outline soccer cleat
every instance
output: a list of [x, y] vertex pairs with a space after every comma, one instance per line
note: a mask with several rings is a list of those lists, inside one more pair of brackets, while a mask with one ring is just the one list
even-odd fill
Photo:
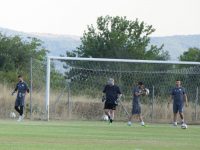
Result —
[[18, 120], [16, 121], [20, 122], [23, 121], [23, 120], [25, 116], [24, 114], [22, 115], [20, 115]]
[[113, 120], [108, 114], [109, 123], [112, 123], [113, 121]]
[[141, 126], [145, 126], [145, 124], [142, 120], [141, 125]]
[[22, 116], [19, 116], [19, 119], [16, 121], [21, 122], [22, 120]]
[[22, 121], [24, 119], [25, 115], [23, 114], [22, 113], [21, 120]]

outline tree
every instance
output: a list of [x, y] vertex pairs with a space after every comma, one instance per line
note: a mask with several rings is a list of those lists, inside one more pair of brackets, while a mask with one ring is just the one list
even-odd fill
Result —
[[[180, 68], [187, 68], [187, 73], [188, 71], [187, 77], [184, 82], [191, 83], [187, 85], [188, 92], [190, 88], [191, 89], [190, 92], [191, 90], [190, 94], [193, 93], [194, 93], [193, 95], [197, 94], [196, 93], [195, 89], [200, 86], [200, 76], [199, 78], [200, 72], [200, 67], [199, 65], [193, 66], [195, 65], [181, 65]], [[180, 54], [179, 60], [182, 61], [187, 61], [200, 62], [200, 49], [195, 47], [191, 48], [190, 48], [181, 55]]]
[[[85, 31], [81, 40], [81, 44], [75, 51], [67, 53], [67, 56], [74, 57], [76, 56], [81, 57], [106, 58], [132, 59], [142, 59], [161, 60], [165, 60], [169, 59], [169, 53], [162, 50], [163, 46], [159, 47], [154, 45], [150, 45], [150, 36], [155, 30], [151, 25], [147, 25], [143, 22], [141, 22], [137, 19], [133, 21], [127, 20], [126, 17], [120, 17], [118, 16], [114, 17], [108, 16], [102, 17], [97, 18], [97, 25], [96, 29], [93, 25], [87, 27], [87, 31]], [[83, 89], [85, 90], [84, 93], [87, 93], [86, 90], [91, 88], [94, 90], [88, 90], [91, 92], [95, 92], [95, 87], [91, 86], [94, 81], [98, 81], [98, 83], [103, 85], [105, 81], [102, 81], [102, 76], [99, 77], [98, 68], [99, 67], [105, 71], [108, 70], [110, 71], [123, 69], [121, 75], [113, 74], [109, 75], [119, 81], [120, 79], [120, 84], [125, 85], [125, 81], [131, 81], [130, 84], [131, 84], [136, 80], [143, 80], [143, 74], [138, 74], [132, 75], [127, 78], [126, 74], [132, 70], [141, 72], [141, 70], [145, 70], [146, 65], [138, 65], [126, 64], [120, 63], [115, 66], [108, 63], [104, 63], [102, 62], [95, 66], [94, 70], [98, 70], [96, 72], [92, 70], [78, 70], [75, 68], [84, 68], [84, 66], [90, 66], [90, 62], [84, 62], [74, 63], [68, 61], [65, 66], [66, 70], [65, 74], [66, 78], [71, 80], [74, 83], [71, 85], [76, 85], [77, 82], [80, 85], [88, 85], [88, 87]], [[160, 70], [159, 66], [149, 66], [149, 69], [155, 69]], [[80, 91], [79, 89], [84, 90], [80, 87], [74, 87], [74, 89]], [[101, 75], [104, 73], [99, 73]], [[128, 89], [123, 90], [128, 91]], [[129, 88], [125, 87], [123, 88]]]
[[165, 60], [169, 59], [169, 53], [162, 50], [163, 46], [159, 47], [153, 45], [149, 46], [150, 40], [149, 34], [150, 36], [155, 30], [151, 25], [147, 25], [143, 22], [139, 22], [137, 18], [135, 21], [127, 20], [126, 17], [120, 17], [118, 16], [114, 17], [108, 16], [102, 17], [102, 16], [97, 18], [97, 29], [92, 25], [87, 27], [89, 31], [85, 31], [81, 40], [81, 44], [76, 50], [71, 53], [67, 53], [68, 56], [91, 57], [96, 58], [112, 58], [135, 59], [150, 59]]
[[48, 51], [44, 48], [42, 46], [42, 41], [39, 40], [39, 39], [28, 37], [27, 40], [23, 40], [18, 36], [9, 37], [1, 34], [0, 32], [0, 68], [1, 74], [2, 76], [7, 77], [8, 76], [4, 76], [5, 72], [7, 74], [12, 74], [10, 75], [12, 76], [7, 78], [11, 78], [13, 76], [14, 80], [16, 78], [16, 74], [23, 73], [24, 73], [28, 74], [30, 66], [30, 59], [31, 57], [35, 59], [41, 60], [41, 61], [45, 59], [46, 54]]
[[179, 58], [180, 61], [200, 61], [200, 49], [193, 47], [195, 48], [189, 48], [188, 51], [184, 52]]

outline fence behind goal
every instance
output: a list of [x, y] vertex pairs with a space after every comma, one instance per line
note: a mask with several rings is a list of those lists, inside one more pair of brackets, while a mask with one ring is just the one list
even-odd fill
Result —
[[[200, 120], [199, 101], [198, 103], [199, 94], [198, 90], [200, 83], [200, 63], [194, 62], [157, 61], [141, 60], [100, 59], [88, 58], [76, 58], [54, 57], [48, 57], [49, 68], [45, 63], [47, 67], [46, 90], [46, 98], [45, 109], [42, 113], [46, 118], [55, 119], [81, 119], [100, 120], [103, 114], [103, 103], [101, 102], [102, 92], [104, 86], [109, 77], [115, 78], [115, 83], [120, 87], [123, 94], [122, 102], [127, 110], [131, 113], [132, 99], [132, 89], [136, 86], [138, 81], [143, 81], [145, 85], [150, 91], [150, 95], [141, 97], [142, 109], [142, 113], [145, 120], [156, 122], [167, 122], [171, 121], [172, 111], [172, 105], [169, 109], [167, 106], [171, 89], [175, 86], [176, 79], [180, 79], [182, 82], [182, 86], [186, 88], [187, 93], [190, 105], [185, 111], [186, 120], [193, 122]], [[122, 107], [119, 105], [116, 112], [116, 120], [122, 120], [126, 121], [127, 117]], [[36, 77], [43, 79], [45, 79], [44, 76], [37, 73]], [[45, 83], [43, 81], [39, 84], [43, 83], [43, 88]], [[36, 74], [34, 70], [32, 74]], [[44, 94], [40, 95], [44, 98]], [[40, 81], [38, 78], [36, 81]]]

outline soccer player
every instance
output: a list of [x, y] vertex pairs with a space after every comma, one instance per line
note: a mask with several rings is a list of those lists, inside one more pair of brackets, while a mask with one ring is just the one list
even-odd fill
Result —
[[145, 95], [144, 86], [143, 82], [138, 82], [138, 85], [137, 86], [133, 88], [133, 94], [132, 109], [132, 114], [129, 118], [128, 125], [131, 126], [132, 124], [131, 119], [132, 121], [133, 116], [134, 116], [138, 119], [139, 119], [140, 122], [142, 126], [145, 126], [145, 124], [142, 117], [141, 113], [141, 109], [140, 100], [141, 95]]
[[26, 83], [23, 81], [23, 77], [20, 75], [19, 74], [18, 79], [19, 81], [16, 86], [13, 92], [12, 91], [12, 95], [14, 95], [14, 93], [18, 91], [15, 103], [15, 109], [19, 114], [19, 119], [16, 121], [20, 121], [19, 122], [23, 120], [24, 118], [23, 110], [24, 106], [24, 103], [26, 92], [29, 93], [29, 89]]
[[[184, 117], [183, 112], [184, 102], [186, 107], [188, 106], [188, 101], [187, 96], [185, 90], [185, 88], [181, 86], [181, 82], [180, 80], [176, 80], [176, 86], [172, 89], [170, 97], [170, 100], [174, 101], [173, 102], [173, 111], [174, 115], [173, 120], [174, 121], [173, 125], [176, 126], [177, 126], [177, 117], [178, 111], [181, 119], [181, 125], [185, 125]], [[169, 103], [168, 104], [169, 106]]]
[[114, 113], [116, 109], [117, 104], [118, 106], [118, 101], [122, 94], [121, 93], [120, 88], [116, 85], [114, 83], [114, 79], [112, 78], [110, 78], [105, 86], [103, 90], [103, 95], [104, 93], [102, 100], [103, 103], [105, 100], [104, 109], [105, 113], [108, 117], [111, 124], [112, 123], [114, 119]]

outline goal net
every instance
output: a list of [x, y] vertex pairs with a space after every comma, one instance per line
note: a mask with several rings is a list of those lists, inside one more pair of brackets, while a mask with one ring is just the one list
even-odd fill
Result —
[[[143, 60], [108, 59], [92, 58], [52, 57], [47, 57], [47, 64], [45, 65], [47, 68], [45, 84], [45, 106], [44, 115], [47, 120], [50, 118], [55, 119], [86, 119], [99, 120], [103, 114], [103, 103], [101, 102], [102, 92], [104, 86], [109, 78], [114, 78], [115, 82], [120, 88], [123, 94], [122, 102], [127, 110], [131, 113], [132, 101], [132, 91], [139, 81], [144, 82], [145, 86], [150, 90], [150, 94], [141, 98], [142, 108], [142, 113], [146, 120], [152, 120], [169, 121], [172, 114], [172, 109], [167, 107], [167, 103], [169, 99], [171, 89], [175, 86], [175, 80], [180, 79], [184, 88], [185, 86], [187, 93], [191, 105], [186, 116], [190, 120], [198, 119], [198, 93], [198, 88], [200, 84], [200, 63], [196, 62], [161, 61]], [[127, 120], [126, 114], [121, 106], [119, 105], [116, 112], [116, 120]], [[38, 78], [44, 78], [38, 74]]]

